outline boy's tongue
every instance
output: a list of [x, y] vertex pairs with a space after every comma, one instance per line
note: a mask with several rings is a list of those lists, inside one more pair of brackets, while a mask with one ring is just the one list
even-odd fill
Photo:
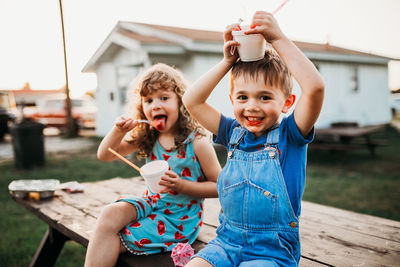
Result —
[[165, 127], [166, 118], [165, 117], [161, 117], [159, 118], [154, 118], [156, 119], [152, 122], [152, 126], [153, 126], [159, 131], [164, 129]]

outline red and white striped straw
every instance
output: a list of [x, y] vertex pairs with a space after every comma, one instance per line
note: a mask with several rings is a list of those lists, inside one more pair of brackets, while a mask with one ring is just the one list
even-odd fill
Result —
[[286, 3], [290, 0], [286, 0], [282, 2], [272, 13], [274, 16]]

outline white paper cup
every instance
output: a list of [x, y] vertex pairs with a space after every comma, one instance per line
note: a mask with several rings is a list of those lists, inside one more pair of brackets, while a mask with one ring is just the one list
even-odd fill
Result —
[[263, 58], [265, 54], [265, 40], [262, 34], [251, 34], [245, 35], [244, 32], [248, 30], [250, 26], [244, 25], [246, 26], [241, 26], [242, 30], [240, 31], [232, 31], [233, 39], [241, 44], [237, 48], [241, 61], [246, 62], [255, 61], [259, 60]]
[[159, 160], [155, 160], [157, 161], [152, 161], [146, 164], [141, 167], [142, 172], [141, 175], [144, 179], [147, 186], [150, 190], [151, 192], [156, 193], [161, 192], [159, 191], [165, 187], [158, 184], [161, 180], [161, 178], [168, 169], [169, 165], [167, 161]]

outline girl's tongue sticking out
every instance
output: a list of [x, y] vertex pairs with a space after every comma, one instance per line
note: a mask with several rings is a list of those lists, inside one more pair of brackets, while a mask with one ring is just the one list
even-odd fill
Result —
[[150, 124], [154, 127], [159, 131], [163, 130], [165, 127], [166, 121], [166, 117], [164, 116], [158, 116], [154, 118], [155, 120]]

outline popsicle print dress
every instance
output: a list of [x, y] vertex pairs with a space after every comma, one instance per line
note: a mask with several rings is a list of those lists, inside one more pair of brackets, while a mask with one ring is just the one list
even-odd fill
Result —
[[[196, 238], [202, 224], [203, 212], [203, 198], [197, 198], [174, 191], [170, 191], [167, 193], [152, 193], [148, 187], [141, 197], [131, 196], [122, 196], [116, 201], [125, 201], [130, 203], [136, 207], [138, 216], [137, 220], [124, 227], [119, 234], [122, 242], [129, 252], [139, 255], [144, 254], [152, 254], [166, 251], [170, 251], [175, 247], [177, 243], [187, 242], [191, 244]], [[151, 154], [146, 161], [163, 160], [168, 161], [170, 168], [175, 172], [183, 179], [195, 182], [200, 182], [204, 180], [204, 176], [201, 170], [193, 149], [193, 141], [195, 137], [195, 133], [191, 133], [184, 142], [185, 147], [179, 154], [177, 150], [165, 150], [157, 140], [154, 146]]]

